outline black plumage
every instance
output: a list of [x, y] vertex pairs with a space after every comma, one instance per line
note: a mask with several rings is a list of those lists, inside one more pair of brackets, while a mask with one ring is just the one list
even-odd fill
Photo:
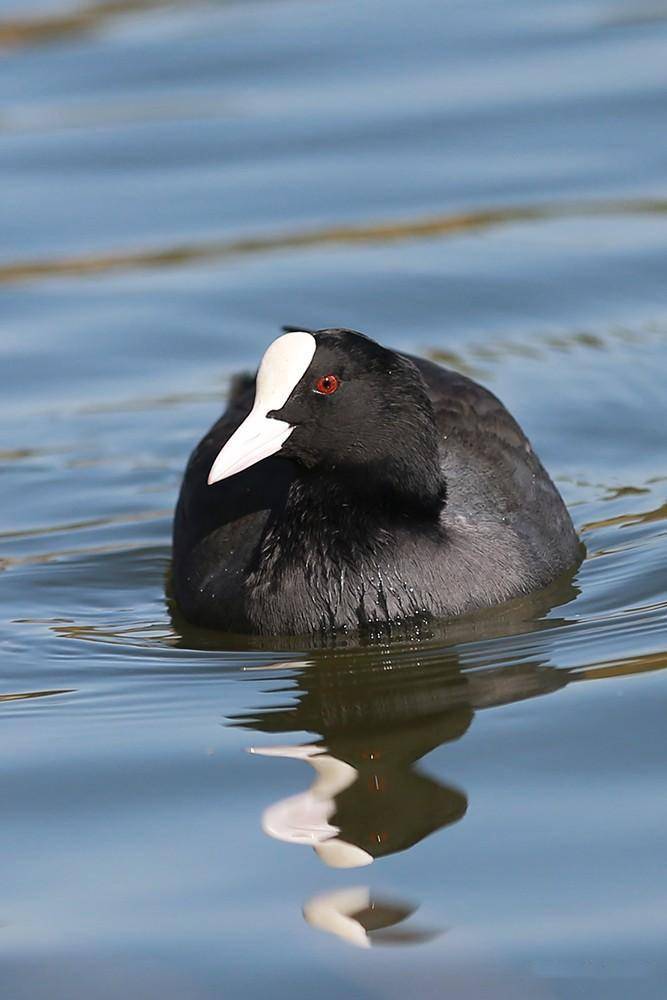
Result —
[[[373, 628], [432, 617], [449, 618], [494, 605], [545, 586], [577, 562], [581, 548], [562, 499], [518, 424], [494, 395], [470, 379], [428, 361], [391, 351], [358, 333], [346, 330], [314, 331], [316, 348], [309, 366], [283, 406], [267, 415], [295, 428], [277, 453], [210, 487], [206, 479], [219, 451], [252, 409], [255, 379], [245, 375], [234, 380], [228, 409], [194, 450], [186, 469], [174, 521], [172, 589], [183, 614], [194, 623], [231, 631], [284, 634]], [[319, 377], [335, 373], [340, 389], [329, 397], [313, 390]]]

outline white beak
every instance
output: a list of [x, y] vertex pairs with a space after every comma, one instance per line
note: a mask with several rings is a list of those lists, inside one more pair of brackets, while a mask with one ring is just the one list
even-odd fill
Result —
[[254, 409], [221, 449], [212, 466], [208, 478], [208, 484], [212, 485], [226, 478], [244, 470], [256, 463], [276, 453], [282, 446], [294, 429], [292, 425], [280, 420], [269, 418]]
[[294, 429], [288, 422], [266, 416], [270, 411], [280, 409], [285, 403], [307, 370], [316, 349], [316, 339], [309, 333], [298, 331], [282, 335], [271, 344], [263, 356], [257, 375], [254, 405], [249, 415], [232, 435], [216, 457], [208, 477], [208, 484], [212, 485], [228, 477], [244, 470], [279, 451]]

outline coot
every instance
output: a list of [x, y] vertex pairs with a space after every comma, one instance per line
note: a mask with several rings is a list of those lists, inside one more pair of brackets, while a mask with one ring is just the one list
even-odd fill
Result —
[[578, 561], [580, 545], [563, 501], [518, 424], [493, 394], [469, 378], [428, 361], [390, 350], [357, 332], [345, 329], [287, 330], [267, 348], [255, 377], [243, 376], [234, 381], [228, 409], [194, 450], [186, 470], [175, 515], [173, 541], [173, 593], [182, 612], [192, 623], [237, 632], [288, 634], [374, 629], [431, 617], [448, 618], [492, 606], [545, 586]]

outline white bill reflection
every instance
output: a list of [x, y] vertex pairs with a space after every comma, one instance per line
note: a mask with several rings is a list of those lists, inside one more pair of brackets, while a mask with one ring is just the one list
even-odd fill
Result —
[[303, 907], [304, 918], [310, 926], [334, 935], [356, 947], [365, 948], [380, 944], [385, 945], [413, 944], [433, 940], [441, 931], [415, 926], [406, 928], [401, 925], [418, 909], [414, 905], [396, 900], [373, 896], [369, 887], [361, 886], [320, 894], [311, 898]]
[[315, 779], [308, 790], [276, 802], [265, 809], [262, 818], [262, 828], [267, 835], [285, 842], [312, 846], [322, 861], [332, 868], [352, 868], [368, 865], [374, 860], [373, 856], [359, 847], [340, 838], [340, 828], [330, 822], [336, 811], [336, 797], [359, 778], [356, 769], [349, 764], [328, 754], [325, 748], [312, 745], [262, 748], [251, 748], [250, 752], [256, 754], [302, 759], [308, 762], [315, 770]]

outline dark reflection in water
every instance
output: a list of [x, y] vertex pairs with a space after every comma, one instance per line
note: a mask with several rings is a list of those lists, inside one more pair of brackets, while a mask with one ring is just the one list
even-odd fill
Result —
[[[369, 643], [364, 647], [313, 656], [293, 673], [295, 701], [237, 715], [229, 721], [261, 733], [311, 732], [320, 737], [310, 743], [251, 748], [253, 754], [301, 759], [313, 766], [315, 778], [309, 789], [267, 806], [261, 822], [266, 835], [283, 841], [312, 847], [322, 862], [333, 868], [364, 867], [383, 857], [412, 848], [428, 836], [463, 819], [468, 808], [468, 794], [455, 780], [443, 782], [422, 771], [418, 762], [438, 747], [460, 739], [468, 732], [477, 711], [559, 691], [578, 675], [549, 665], [543, 656], [501, 665], [464, 669], [459, 647], [434, 648], [419, 639], [395, 644]], [[355, 887], [315, 897], [303, 906], [308, 922], [366, 948], [380, 929], [382, 941], [406, 943], [429, 939], [432, 931], [386, 932], [415, 912], [415, 906], [405, 900], [390, 904], [371, 895], [367, 887]], [[568, 578], [546, 592], [501, 610], [486, 623], [487, 630], [499, 629], [506, 637], [565, 623], [564, 618], [542, 619], [552, 606], [573, 598], [578, 591]], [[476, 638], [482, 630], [483, 617], [471, 631]], [[466, 625], [456, 622], [449, 630], [460, 634]]]

